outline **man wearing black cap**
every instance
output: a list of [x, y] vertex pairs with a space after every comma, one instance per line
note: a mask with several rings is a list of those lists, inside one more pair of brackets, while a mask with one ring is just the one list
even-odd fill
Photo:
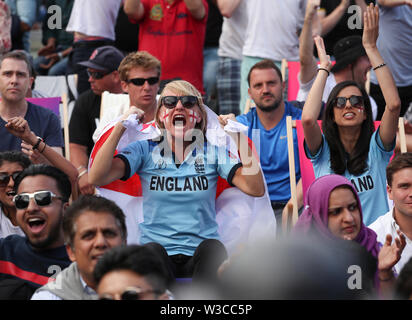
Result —
[[[354, 35], [343, 38], [334, 45], [333, 54], [336, 61], [327, 80], [323, 94], [322, 101], [326, 102], [331, 91], [337, 83], [349, 80], [355, 81], [364, 86], [367, 79], [367, 73], [371, 68], [371, 64], [362, 43], [362, 36]], [[317, 62], [313, 54], [314, 44], [312, 32], [312, 25], [317, 13], [316, 1], [309, 1], [306, 10], [305, 20], [300, 38], [300, 65], [299, 82], [300, 88], [296, 100], [301, 101], [305, 100], [311, 88], [316, 76], [318, 67]], [[377, 106], [375, 101], [370, 97], [373, 114], [373, 119], [376, 120], [377, 114]]]
[[77, 100], [72, 113], [69, 126], [71, 163], [79, 170], [79, 185], [81, 193], [86, 194], [94, 194], [94, 187], [88, 184], [87, 180], [87, 169], [88, 159], [94, 144], [92, 137], [98, 123], [100, 115], [101, 95], [105, 90], [111, 93], [122, 93], [121, 81], [117, 70], [124, 56], [119, 50], [112, 46], [105, 46], [95, 49], [88, 60], [78, 64], [87, 67], [91, 89], [81, 94]]

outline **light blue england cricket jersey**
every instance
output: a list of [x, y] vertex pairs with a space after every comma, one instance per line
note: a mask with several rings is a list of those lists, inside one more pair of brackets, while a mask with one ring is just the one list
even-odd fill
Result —
[[126, 180], [136, 173], [140, 176], [143, 199], [143, 213], [144, 221], [139, 225], [141, 233], [140, 243], [156, 242], [164, 246], [169, 255], [181, 254], [192, 256], [199, 243], [206, 239], [219, 239], [216, 219], [215, 200], [218, 175], [227, 180], [230, 184], [235, 172], [241, 165], [238, 158], [223, 148], [205, 144], [199, 148], [193, 150], [178, 167], [174, 161], [174, 155], [164, 143], [147, 140], [133, 142], [115, 156], [123, 160], [126, 165], [125, 175], [121, 180]]

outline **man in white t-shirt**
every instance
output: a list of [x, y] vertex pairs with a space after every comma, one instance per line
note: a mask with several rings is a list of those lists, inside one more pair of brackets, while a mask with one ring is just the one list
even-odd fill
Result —
[[248, 97], [248, 87], [247, 76], [251, 67], [261, 60], [265, 59], [269, 59], [275, 62], [278, 68], [280, 68], [282, 59], [286, 59], [290, 61], [298, 61], [299, 57], [299, 35], [302, 28], [305, 11], [306, 0], [247, 0], [248, 21], [243, 50], [243, 58], [241, 68], [241, 94], [240, 109], [242, 114]]
[[398, 232], [402, 232], [405, 236], [406, 244], [399, 261], [395, 266], [396, 273], [399, 274], [404, 265], [412, 256], [412, 169], [412, 153], [403, 153], [398, 155], [391, 161], [386, 170], [387, 182], [387, 190], [389, 198], [393, 201], [394, 207], [387, 213], [379, 218], [368, 227], [372, 229], [377, 233], [379, 242], [384, 243], [389, 234], [393, 240], [398, 237]]
[[66, 30], [68, 32], [74, 32], [74, 37], [73, 50], [69, 58], [67, 74], [73, 73], [78, 74], [78, 79], [77, 90], [79, 94], [90, 89], [86, 67], [77, 64], [79, 62], [86, 61], [96, 48], [107, 45], [113, 45], [115, 40], [115, 25], [119, 10], [122, 0], [74, 0], [73, 8], [70, 17]]
[[[367, 73], [371, 68], [371, 64], [362, 43], [362, 37], [354, 35], [346, 37], [338, 41], [334, 47], [334, 57], [336, 61], [327, 80], [323, 94], [322, 101], [326, 103], [330, 93], [337, 83], [350, 80], [355, 81], [364, 86], [367, 79]], [[300, 44], [300, 71], [298, 75], [299, 84], [300, 88], [296, 100], [301, 101], [305, 101], [315, 79], [318, 68], [317, 62], [313, 54], [314, 43], [313, 38], [313, 31], [312, 27], [317, 17], [317, 0], [313, 1], [309, 0], [306, 10], [302, 32], [299, 40]], [[377, 114], [377, 105], [373, 98], [370, 97], [371, 106], [374, 120], [376, 120]]]

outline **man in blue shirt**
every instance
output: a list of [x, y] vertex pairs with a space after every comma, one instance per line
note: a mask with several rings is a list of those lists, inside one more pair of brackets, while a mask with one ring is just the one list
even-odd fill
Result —
[[30, 160], [35, 163], [45, 162], [45, 158], [40, 155], [38, 157], [33, 153], [36, 148], [32, 149], [24, 144], [22, 148], [22, 140], [18, 138], [8, 131], [6, 125], [18, 117], [24, 118], [28, 123], [31, 129], [38, 137], [42, 139], [57, 152], [62, 154], [62, 148], [64, 144], [60, 120], [51, 110], [38, 106], [26, 101], [25, 97], [33, 82], [33, 77], [30, 62], [24, 52], [13, 51], [3, 55], [0, 59], [0, 92], [1, 96], [0, 105], [0, 151], [20, 150], [29, 156]]
[[[261, 165], [267, 184], [272, 207], [278, 222], [277, 227], [281, 226], [282, 211], [291, 197], [290, 189], [287, 136], [286, 125], [286, 117], [291, 116], [293, 120], [300, 119], [302, 110], [296, 107], [291, 103], [283, 100], [283, 93], [285, 84], [282, 80], [282, 76], [280, 70], [271, 60], [265, 59], [255, 64], [250, 70], [248, 77], [249, 88], [248, 91], [250, 97], [254, 102], [257, 108], [252, 108], [248, 113], [236, 117], [232, 114], [226, 115], [221, 115], [220, 118], [225, 122], [226, 119], [237, 120], [248, 127], [248, 136], [254, 143], [260, 158]], [[300, 169], [298, 156], [298, 146], [296, 132], [295, 130], [293, 134], [294, 140], [294, 146], [296, 175], [297, 183], [300, 179]], [[298, 188], [298, 204], [300, 208], [303, 203], [301, 188]]]

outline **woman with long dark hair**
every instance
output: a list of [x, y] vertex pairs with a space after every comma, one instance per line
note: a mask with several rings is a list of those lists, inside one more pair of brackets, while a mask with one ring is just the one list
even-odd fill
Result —
[[315, 37], [315, 42], [318, 52], [320, 63], [317, 76], [306, 101], [302, 114], [302, 125], [304, 130], [306, 155], [312, 160], [316, 177], [334, 173], [343, 175], [351, 181], [359, 195], [364, 211], [364, 221], [367, 226], [389, 210], [387, 201], [385, 169], [392, 155], [395, 144], [400, 108], [400, 99], [391, 72], [384, 62], [376, 46], [379, 28], [379, 14], [378, 7], [371, 4], [367, 9], [364, 16], [364, 29], [362, 41], [366, 52], [375, 71], [386, 102], [386, 108], [379, 128], [374, 131], [370, 102], [365, 90], [360, 85], [353, 81], [347, 81], [337, 84], [329, 96], [324, 112], [322, 126], [323, 134], [317, 122], [317, 118], [321, 108], [321, 100], [326, 80], [331, 68], [330, 58], [326, 54], [325, 48], [321, 37]]

